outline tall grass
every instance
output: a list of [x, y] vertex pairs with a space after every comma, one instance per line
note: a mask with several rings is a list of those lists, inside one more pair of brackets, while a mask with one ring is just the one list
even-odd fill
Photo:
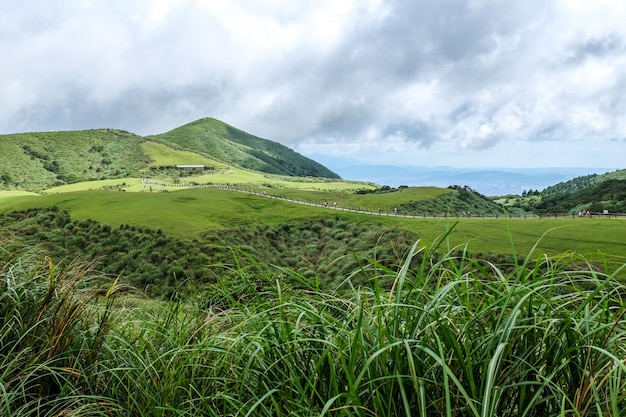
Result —
[[[104, 281], [87, 268], [70, 267], [59, 270], [51, 261], [31, 252], [4, 251], [1, 255], [0, 414], [8, 416], [62, 415], [153, 416], [285, 416], [289, 415], [370, 416], [618, 416], [626, 413], [626, 331], [624, 323], [626, 288], [614, 278], [621, 270], [601, 270], [573, 254], [530, 257], [513, 271], [473, 258], [461, 249], [438, 254], [415, 243], [397, 269], [386, 268], [372, 261], [358, 273], [369, 275], [368, 285], [331, 294], [321, 292], [312, 281], [293, 271], [280, 270], [261, 263], [223, 270], [209, 293], [199, 293], [186, 301], [163, 304], [121, 297], [120, 283]], [[273, 286], [254, 284], [261, 277], [273, 279]], [[233, 281], [242, 285], [235, 295]], [[419, 263], [412, 261], [419, 251]]]
[[[102, 411], [101, 397], [84, 389], [92, 369], [98, 361], [109, 330], [109, 321], [113, 298], [120, 287], [114, 281], [108, 289], [101, 286], [96, 275], [91, 272], [88, 265], [72, 263], [65, 268], [60, 268], [49, 258], [33, 250], [22, 250], [5, 242], [0, 242], [0, 416], [17, 416], [62, 415], [79, 411], [83, 414]], [[99, 297], [105, 300], [100, 308], [93, 308], [93, 302]]]

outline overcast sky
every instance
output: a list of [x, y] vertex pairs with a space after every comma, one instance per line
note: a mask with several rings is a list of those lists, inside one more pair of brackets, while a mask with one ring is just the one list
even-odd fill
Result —
[[161, 133], [202, 117], [214, 117], [254, 135], [278, 141], [306, 155], [328, 155], [384, 164], [471, 167], [515, 167], [570, 166], [626, 168], [626, 1], [620, 0], [122, 0], [1, 0], [0, 9], [0, 133], [83, 129], [113, 127], [144, 135]]

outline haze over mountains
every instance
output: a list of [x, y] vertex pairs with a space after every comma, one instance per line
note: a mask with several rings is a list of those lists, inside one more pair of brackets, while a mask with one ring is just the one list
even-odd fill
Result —
[[382, 185], [397, 187], [401, 185], [416, 186], [429, 186], [446, 187], [450, 185], [466, 185], [486, 196], [497, 196], [511, 194], [519, 194], [529, 189], [541, 191], [545, 188], [576, 177], [594, 174], [601, 174], [614, 170], [610, 168], [562, 167], [530, 168], [508, 168], [504, 167], [496, 169], [458, 168], [443, 166], [404, 166], [382, 165], [367, 165], [355, 160], [316, 154], [310, 157], [337, 173], [343, 178], [353, 180], [371, 182]]

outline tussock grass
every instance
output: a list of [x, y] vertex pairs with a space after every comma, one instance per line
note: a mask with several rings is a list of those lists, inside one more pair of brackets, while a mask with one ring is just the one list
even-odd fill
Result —
[[[504, 272], [500, 266], [469, 257], [462, 247], [442, 253], [437, 244], [424, 248], [417, 242], [397, 269], [385, 268], [373, 260], [359, 272], [371, 276], [366, 286], [326, 294], [297, 272], [279, 269], [257, 262], [245, 267], [235, 266], [219, 272], [213, 290], [182, 302], [113, 305], [121, 290], [117, 281], [103, 286], [88, 268], [61, 268], [35, 252], [10, 250], [1, 253], [0, 414], [10, 416], [51, 415], [164, 416], [283, 416], [292, 415], [373, 416], [589, 416], [622, 415], [626, 412], [625, 313], [626, 288], [615, 279], [620, 269], [597, 271], [581, 257], [567, 253], [556, 257], [529, 255], [513, 272]], [[233, 282], [239, 282], [246, 293], [232, 292]], [[260, 278], [274, 285], [257, 285]], [[412, 261], [419, 252], [420, 263]]]
[[[4, 416], [75, 415], [86, 415], [96, 410], [95, 416], [102, 411], [102, 397], [84, 391], [110, 330], [110, 316], [113, 299], [121, 288], [115, 280], [108, 288], [102, 286], [87, 265], [72, 264], [60, 269], [51, 259], [31, 250], [19, 251], [15, 246], [11, 252], [6, 251], [7, 241], [0, 243], [0, 414]], [[96, 299], [104, 300], [98, 309], [93, 306]]]

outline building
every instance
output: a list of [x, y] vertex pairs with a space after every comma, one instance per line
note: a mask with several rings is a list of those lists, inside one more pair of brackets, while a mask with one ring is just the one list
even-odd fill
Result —
[[201, 171], [205, 169], [205, 166], [203, 165], [176, 165], [176, 168], [180, 170], [191, 171]]

